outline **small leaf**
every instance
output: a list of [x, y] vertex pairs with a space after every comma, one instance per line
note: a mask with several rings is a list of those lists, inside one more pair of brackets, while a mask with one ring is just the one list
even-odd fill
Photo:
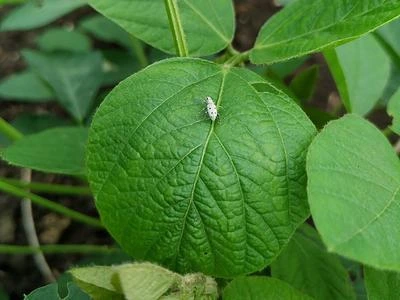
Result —
[[29, 30], [49, 24], [60, 17], [86, 4], [87, 0], [41, 0], [39, 1], [30, 1], [13, 10], [4, 18], [0, 24], [0, 31]]
[[387, 108], [388, 114], [393, 117], [392, 124], [390, 128], [397, 134], [400, 135], [400, 87], [397, 92], [393, 95], [389, 101]]
[[91, 34], [96, 38], [103, 41], [110, 42], [114, 42], [131, 49], [131, 42], [130, 35], [119, 26], [113, 22], [106, 18], [100, 15], [95, 15], [89, 17], [85, 19], [80, 23], [80, 27], [87, 32]]
[[310, 100], [314, 93], [319, 75], [319, 65], [314, 65], [304, 70], [295, 77], [291, 82], [289, 87], [297, 97], [299, 99], [304, 102]]
[[298, 0], [292, 2], [271, 18], [267, 22], [262, 28], [257, 38], [255, 46], [250, 54], [251, 61], [256, 64], [265, 63], [269, 64], [320, 51], [326, 48], [336, 46], [352, 40], [387, 23], [400, 15], [400, 0], [372, 0], [354, 1], [332, 0]]
[[0, 83], [0, 97], [8, 101], [12, 100], [20, 102], [47, 102], [55, 98], [54, 92], [51, 89], [39, 76], [30, 70], [28, 70], [10, 76], [4, 79]]
[[254, 276], [250, 277], [240, 277], [234, 280], [226, 286], [223, 292], [223, 300], [253, 300], [257, 299], [270, 300], [290, 300], [294, 299], [299, 300], [311, 300], [312, 298], [295, 289], [283, 281], [274, 278], [258, 276]]
[[113, 278], [117, 273], [117, 267], [99, 266], [91, 267], [76, 268], [69, 271], [71, 273], [79, 287], [82, 289], [94, 299], [98, 300], [119, 299], [124, 299], [124, 297], [120, 291], [116, 288], [112, 282]]
[[75, 175], [81, 175], [85, 174], [84, 157], [85, 146], [87, 138], [87, 128], [66, 127], [60, 128], [49, 129], [33, 135], [26, 136], [2, 151], [2, 159], [13, 165], [29, 168], [45, 172]]
[[400, 163], [398, 158], [387, 139], [377, 128], [367, 121], [355, 115], [348, 115], [340, 119], [329, 123], [314, 140], [309, 149], [307, 158], [308, 192], [308, 198], [313, 219], [322, 238], [329, 250], [349, 258], [381, 269], [400, 270], [400, 228], [399, 224], [400, 216]]
[[76, 31], [72, 31], [61, 28], [51, 28], [40, 35], [37, 41], [39, 48], [47, 52], [58, 51], [83, 52], [89, 52], [91, 48], [91, 43], [88, 37], [83, 34]]
[[[316, 129], [292, 99], [274, 88], [256, 74], [244, 69], [231, 69], [200, 59], [169, 59], [152, 65], [123, 81], [109, 94], [97, 111], [92, 123], [87, 151], [87, 163], [90, 183], [96, 197], [96, 204], [105, 225], [124, 250], [137, 259], [157, 262], [182, 273], [195, 272], [224, 277], [230, 277], [259, 270], [272, 261], [297, 227], [308, 215], [305, 191], [305, 153]], [[204, 113], [205, 106], [201, 101], [208, 96], [212, 97], [220, 110], [220, 122], [211, 122]], [[261, 94], [253, 86], [254, 81], [270, 88]]]
[[332, 254], [328, 254], [319, 237], [317, 232], [310, 226], [306, 224], [299, 228], [287, 246], [271, 266], [272, 276], [287, 282], [304, 293], [309, 295], [317, 299], [355, 299], [347, 272], [340, 262], [339, 258]]
[[158, 299], [165, 294], [173, 287], [177, 290], [177, 284], [181, 281], [181, 276], [159, 266], [147, 263], [142, 263], [140, 264], [132, 264], [121, 266], [118, 270], [118, 276], [121, 289], [127, 300], [131, 300], [140, 299], [145, 300]]
[[69, 282], [67, 286], [68, 291], [68, 295], [64, 297], [60, 297], [58, 290], [58, 283], [53, 283], [36, 289], [29, 294], [24, 297], [24, 300], [44, 300], [42, 299], [51, 300], [90, 300], [89, 296], [86, 294], [73, 283]]
[[366, 115], [376, 104], [382, 95], [390, 76], [390, 58], [375, 38], [371, 34], [330, 51], [325, 51], [325, 56], [340, 93], [341, 98], [348, 112], [356, 113], [360, 115]]
[[[19, 114], [13, 121], [12, 119], [11, 125], [19, 131], [25, 135], [36, 133], [50, 128], [70, 125], [69, 121], [62, 119], [54, 115], [46, 114], [34, 115], [36, 114]], [[10, 141], [0, 134], [0, 147], [9, 145], [13, 141]]]
[[102, 57], [100, 53], [95, 52], [84, 54], [63, 53], [43, 54], [36, 51], [24, 50], [23, 54], [29, 65], [37, 71], [42, 78], [47, 81], [54, 90], [59, 101], [71, 114], [75, 119], [81, 122], [89, 111], [94, 98], [99, 88], [102, 81]]
[[[196, 0], [183, 0], [176, 2], [179, 8], [177, 16], [182, 24], [186, 42], [191, 56], [203, 56], [213, 54], [227, 47], [233, 39], [234, 29], [234, 17], [232, 0], [221, 0], [217, 1], [207, 0], [200, 2]], [[114, 0], [90, 0], [89, 3], [98, 11], [118, 24], [128, 32], [134, 36], [155, 47], [168, 53], [175, 54], [176, 50], [170, 28], [166, 10], [164, 0], [141, 1], [142, 0], [121, 0], [116, 3]]]
[[400, 299], [400, 273], [394, 272], [377, 270], [369, 267], [365, 267], [364, 271], [365, 281], [368, 297], [369, 300], [389, 300]]

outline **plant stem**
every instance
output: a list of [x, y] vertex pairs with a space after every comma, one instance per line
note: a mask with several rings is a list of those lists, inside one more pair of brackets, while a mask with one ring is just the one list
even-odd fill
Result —
[[0, 254], [21, 254], [25, 255], [37, 253], [41, 252], [48, 254], [55, 254], [78, 253], [110, 253], [118, 252], [122, 251], [118, 248], [106, 246], [94, 245], [67, 244], [43, 245], [39, 247], [25, 246], [16, 245], [0, 244]]
[[[23, 226], [29, 245], [33, 247], [40, 247], [40, 242], [36, 230], [33, 215], [32, 208], [32, 204], [29, 198], [24, 198], [21, 203], [21, 216]], [[34, 261], [40, 272], [44, 278], [47, 283], [55, 282], [56, 280], [49, 266], [43, 253], [42, 252], [38, 252], [33, 254]], [[30, 169], [24, 168], [21, 171], [21, 178], [23, 181], [30, 182], [32, 173]]]
[[131, 41], [132, 51], [138, 60], [141, 67], [142, 68], [148, 67], [149, 63], [143, 47], [143, 43], [140, 40], [133, 36], [131, 36]]
[[11, 179], [2, 177], [0, 177], [0, 181], [2, 181], [20, 188], [27, 188], [34, 192], [42, 192], [51, 194], [70, 195], [79, 195], [88, 196], [92, 195], [91, 191], [90, 191], [89, 187], [81, 186], [76, 186], [56, 184], [49, 183], [31, 182], [26, 182], [15, 179]]
[[23, 136], [24, 135], [6, 121], [2, 118], [0, 116], [0, 132], [2, 133], [11, 140], [14, 141], [21, 139]]
[[0, 180], [0, 190], [9, 194], [19, 197], [24, 198], [28, 198], [34, 203], [38, 205], [49, 209], [69, 217], [74, 220], [90, 225], [95, 227], [104, 228], [101, 222], [97, 219], [83, 214], [68, 208], [60, 204], [51, 201], [47, 199], [14, 186]]
[[183, 29], [179, 14], [177, 0], [164, 0], [166, 11], [169, 19], [169, 23], [172, 34], [175, 44], [178, 56], [185, 57], [189, 56], [189, 54]]
[[228, 67], [233, 67], [247, 61], [249, 58], [249, 52], [247, 51], [248, 52], [239, 53], [234, 55], [225, 62], [224, 65]]

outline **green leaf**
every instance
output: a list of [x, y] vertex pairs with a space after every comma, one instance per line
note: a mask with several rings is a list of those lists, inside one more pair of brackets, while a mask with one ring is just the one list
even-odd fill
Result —
[[289, 87], [297, 97], [299, 99], [304, 102], [310, 100], [313, 95], [315, 91], [316, 85], [319, 75], [319, 65], [314, 65], [304, 70], [295, 77], [291, 82]]
[[309, 295], [317, 299], [355, 299], [354, 293], [347, 272], [337, 256], [328, 253], [323, 245], [317, 232], [310, 226], [306, 224], [299, 228], [287, 246], [271, 266], [272, 276], [287, 282], [304, 293]]
[[102, 72], [102, 57], [100, 53], [94, 52], [85, 54], [69, 53], [62, 53], [44, 54], [36, 51], [24, 50], [23, 54], [29, 65], [36, 70], [43, 79], [47, 81], [54, 90], [59, 101], [77, 121], [81, 122], [87, 114], [91, 108], [91, 105], [103, 79]]
[[103, 64], [103, 70], [104, 74], [102, 84], [105, 85], [114, 85], [131, 75], [140, 69], [137, 59], [125, 51], [115, 50], [108, 50], [101, 52], [105, 60]]
[[88, 37], [80, 32], [67, 30], [62, 28], [51, 28], [40, 35], [37, 41], [39, 47], [42, 50], [49, 52], [61, 50], [61, 51], [80, 52], [89, 52], [91, 49], [91, 43]]
[[0, 31], [29, 30], [49, 24], [60, 17], [86, 4], [86, 0], [42, 0], [38, 1], [30, 1], [11, 11], [0, 23]]
[[312, 298], [303, 294], [283, 281], [274, 278], [258, 276], [254, 276], [250, 277], [239, 277], [227, 285], [223, 292], [223, 300], [274, 300], [278, 299], [283, 300], [311, 300]]
[[100, 15], [95, 15], [87, 18], [83, 20], [80, 24], [80, 28], [91, 34], [96, 38], [103, 41], [116, 43], [128, 48], [131, 48], [131, 44], [130, 35], [119, 26], [113, 22], [106, 18]]
[[382, 95], [390, 76], [390, 59], [377, 40], [371, 34], [330, 51], [325, 51], [325, 57], [337, 85], [342, 101], [345, 106], [347, 111], [361, 115], [367, 114], [376, 104]]
[[[229, 45], [233, 38], [234, 32], [234, 16], [232, 0], [222, 0], [216, 1], [208, 0], [200, 2], [196, 0], [183, 0], [176, 2], [178, 6], [178, 13], [177, 17], [182, 25], [186, 44], [187, 44], [190, 56], [204, 56], [216, 53]], [[99, 12], [115, 22], [131, 34], [156, 48], [172, 54], [176, 54], [175, 44], [171, 32], [164, 0], [143, 1], [139, 0], [121, 0], [116, 3], [114, 0], [90, 0], [89, 3]]]
[[[305, 191], [305, 151], [315, 133], [315, 128], [292, 99], [271, 87], [269, 92], [258, 93], [251, 83], [257, 81], [269, 85], [261, 77], [245, 69], [231, 69], [200, 59], [169, 59], [153, 65], [123, 81], [105, 99], [93, 119], [87, 150], [87, 162], [90, 183], [96, 197], [96, 204], [105, 225], [124, 250], [135, 258], [158, 262], [180, 272], [199, 271], [205, 274], [228, 277], [259, 270], [272, 261], [297, 227], [308, 215]], [[212, 122], [204, 113], [204, 99], [211, 95], [220, 110], [220, 121]]]
[[388, 114], [393, 118], [391, 127], [390, 127], [396, 134], [400, 135], [400, 87], [397, 92], [393, 95], [388, 104], [387, 109]]
[[316, 52], [348, 42], [387, 23], [400, 15], [400, 0], [371, 0], [355, 1], [333, 0], [298, 0], [292, 2], [271, 18], [267, 22], [262, 28], [258, 36], [254, 47], [250, 54], [250, 58], [253, 63], [260, 64], [265, 63], [269, 64]]
[[394, 272], [377, 270], [369, 267], [365, 267], [364, 271], [365, 281], [368, 297], [369, 300], [389, 300], [400, 299], [400, 273]]
[[99, 266], [93, 267], [76, 268], [69, 271], [71, 273], [79, 287], [89, 294], [92, 298], [97, 300], [120, 299], [124, 299], [122, 292], [116, 289], [112, 282], [113, 278], [117, 273], [117, 267]]
[[69, 282], [67, 287], [68, 289], [68, 295], [64, 297], [60, 297], [58, 290], [58, 283], [53, 283], [36, 289], [29, 294], [24, 296], [24, 300], [44, 300], [42, 299], [51, 300], [90, 300], [89, 296], [81, 290], [73, 283]]
[[134, 300], [139, 299], [143, 300], [164, 299], [216, 299], [218, 294], [216, 280], [199, 273], [193, 274], [179, 275], [157, 265], [148, 263], [133, 263], [107, 267], [101, 266], [79, 268], [72, 269], [70, 272], [79, 286], [95, 299], [121, 299]]
[[121, 267], [118, 271], [118, 277], [122, 291], [127, 300], [142, 299], [159, 299], [171, 289], [177, 286], [177, 284], [181, 279], [179, 275], [161, 267], [147, 263], [140, 264], [132, 264]]
[[30, 70], [28, 70], [10, 76], [4, 79], [0, 83], [0, 97], [8, 101], [11, 100], [21, 102], [47, 102], [55, 98], [54, 92], [51, 89], [40, 77]]
[[87, 138], [87, 129], [78, 127], [64, 127], [45, 130], [39, 133], [27, 136], [19, 140], [4, 150], [1, 154], [3, 159], [13, 165], [24, 167], [46, 172], [75, 175], [81, 175], [85, 174], [84, 157], [85, 146]]
[[[13, 121], [12, 119], [11, 125], [19, 131], [25, 135], [36, 133], [49, 128], [65, 126], [70, 125], [70, 122], [64, 119], [62, 119], [54, 115], [46, 114], [42, 114], [38, 115], [34, 114], [19, 114]], [[10, 141], [0, 134], [0, 147], [8, 145], [13, 141]]]
[[308, 198], [312, 215], [318, 231], [329, 250], [349, 258], [380, 269], [400, 270], [400, 228], [399, 224], [400, 216], [400, 163], [397, 156], [386, 138], [377, 128], [367, 121], [356, 115], [348, 115], [338, 120], [333, 121], [326, 126], [310, 146], [307, 158], [308, 192]]

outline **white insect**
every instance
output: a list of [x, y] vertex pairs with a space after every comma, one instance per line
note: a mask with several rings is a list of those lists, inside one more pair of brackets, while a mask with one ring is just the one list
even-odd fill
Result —
[[206, 105], [207, 113], [209, 117], [212, 121], [215, 121], [218, 115], [217, 108], [212, 98], [208, 96], [206, 98]]

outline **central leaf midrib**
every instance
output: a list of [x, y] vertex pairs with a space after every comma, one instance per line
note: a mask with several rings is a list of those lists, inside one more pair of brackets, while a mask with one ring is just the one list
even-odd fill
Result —
[[102, 182], [96, 194], [98, 195], [101, 194], [103, 188], [106, 183], [109, 179], [115, 168], [121, 156], [121, 154], [126, 148], [129, 144], [129, 140], [130, 141], [132, 137], [151, 115], [169, 100], [173, 98], [188, 88], [207, 80], [221, 73], [223, 71], [219, 71], [211, 75], [207, 76], [180, 89], [168, 97], [153, 109], [151, 111], [132, 131], [125, 140], [125, 141], [119, 152], [117, 153], [115, 157], [116, 157], [115, 161], [109, 169], [110, 170], [107, 176]]
[[[211, 136], [214, 131], [214, 129], [215, 121], [212, 121], [209, 132], [208, 132], [204, 145], [197, 170], [194, 180], [193, 185], [190, 196], [188, 205], [185, 214], [183, 218], [183, 221], [181, 233], [178, 243], [177, 252], [176, 250], [176, 255], [179, 255], [179, 252], [186, 225], [186, 220], [191, 207], [194, 202], [194, 192], [197, 186], [200, 177], [200, 173], [202, 169], [204, 159], [205, 155]], [[223, 73], [220, 90], [216, 104], [217, 108], [218, 107], [220, 102], [225, 83], [226, 73]], [[211, 244], [210, 247], [211, 249]]]

